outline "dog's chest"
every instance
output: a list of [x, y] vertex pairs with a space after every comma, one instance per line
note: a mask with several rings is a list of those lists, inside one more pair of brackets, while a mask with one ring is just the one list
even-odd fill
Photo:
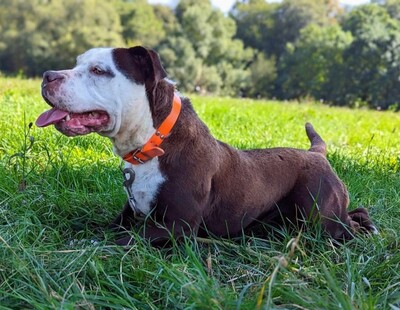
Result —
[[151, 205], [155, 198], [158, 192], [160, 187], [165, 180], [159, 168], [159, 163], [158, 158], [154, 158], [154, 159], [142, 165], [133, 165], [129, 163], [125, 163], [125, 168], [132, 168], [135, 172], [135, 179], [131, 186], [131, 191], [136, 201], [136, 208], [140, 210], [145, 215], [149, 213], [151, 209]]

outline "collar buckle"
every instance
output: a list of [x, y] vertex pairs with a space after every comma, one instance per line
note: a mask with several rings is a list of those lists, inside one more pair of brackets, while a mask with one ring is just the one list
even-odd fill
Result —
[[140, 164], [144, 164], [146, 162], [144, 161], [138, 157], [136, 156], [140, 151], [138, 148], [131, 156], [132, 160], [134, 160], [138, 163]]

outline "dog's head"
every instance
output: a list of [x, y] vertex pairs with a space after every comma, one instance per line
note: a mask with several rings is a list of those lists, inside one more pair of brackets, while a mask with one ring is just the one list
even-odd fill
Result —
[[40, 115], [36, 122], [38, 126], [42, 127], [54, 124], [59, 131], [68, 136], [82, 135], [94, 132], [110, 137], [114, 137], [127, 126], [134, 129], [144, 122], [150, 122], [148, 126], [152, 128], [150, 107], [147, 95], [156, 85], [160, 80], [166, 77], [166, 73], [161, 64], [159, 57], [154, 51], [139, 46], [130, 48], [98, 48], [92, 49], [79, 56], [75, 67], [69, 70], [53, 71], [48, 71], [44, 73], [42, 85], [42, 96], [52, 108]]

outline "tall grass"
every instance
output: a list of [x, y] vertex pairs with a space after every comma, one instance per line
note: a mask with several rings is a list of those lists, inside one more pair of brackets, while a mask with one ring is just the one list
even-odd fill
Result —
[[47, 107], [40, 97], [39, 80], [0, 79], [0, 308], [5, 309], [175, 309], [253, 309], [257, 308], [308, 309], [400, 309], [400, 178], [399, 173], [400, 115], [390, 112], [364, 111], [328, 107], [316, 104], [302, 104], [244, 100], [240, 99], [192, 97], [196, 110], [217, 138], [240, 148], [284, 146], [308, 148], [309, 144], [304, 131], [304, 122], [310, 121], [328, 144], [330, 162], [350, 189], [351, 207], [366, 206], [381, 234], [370, 238], [360, 237], [340, 247], [334, 246], [331, 241], [315, 232], [294, 234], [283, 229], [271, 232], [264, 237], [244, 236], [239, 240], [188, 239], [170, 249], [155, 249], [136, 236], [135, 245], [127, 251], [112, 245], [113, 234], [104, 228], [120, 210], [125, 200], [121, 184], [120, 161], [112, 154], [110, 141], [95, 135], [71, 139], [61, 135], [52, 128], [40, 129], [29, 125]]

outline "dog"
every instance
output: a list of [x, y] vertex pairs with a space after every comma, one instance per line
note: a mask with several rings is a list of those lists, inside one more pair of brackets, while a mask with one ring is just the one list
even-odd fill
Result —
[[[188, 98], [182, 97], [176, 92], [174, 84], [167, 79], [167, 74], [156, 51], [139, 46], [129, 48], [94, 48], [77, 57], [76, 67], [69, 70], [44, 72], [41, 89], [43, 98], [52, 107], [37, 118], [36, 125], [40, 127], [54, 125], [57, 130], [68, 136], [77, 136], [95, 132], [110, 139], [115, 153], [125, 160], [125, 187], [128, 194], [128, 200], [121, 213], [113, 222], [113, 227], [129, 231], [139, 215], [147, 219], [140, 234], [154, 245], [166, 244], [172, 237], [177, 238], [187, 235], [227, 237], [238, 235], [256, 222], [272, 223], [281, 219], [291, 222], [318, 222], [334, 240], [350, 240], [358, 232], [377, 232], [365, 208], [358, 208], [348, 213], [349, 198], [346, 187], [332, 169], [326, 157], [326, 145], [311, 125], [306, 123], [306, 132], [311, 143], [310, 149], [278, 148], [250, 150], [238, 150], [214, 138], [194, 110]], [[130, 236], [126, 235], [115, 242], [121, 245], [129, 245], [133, 242]]]

